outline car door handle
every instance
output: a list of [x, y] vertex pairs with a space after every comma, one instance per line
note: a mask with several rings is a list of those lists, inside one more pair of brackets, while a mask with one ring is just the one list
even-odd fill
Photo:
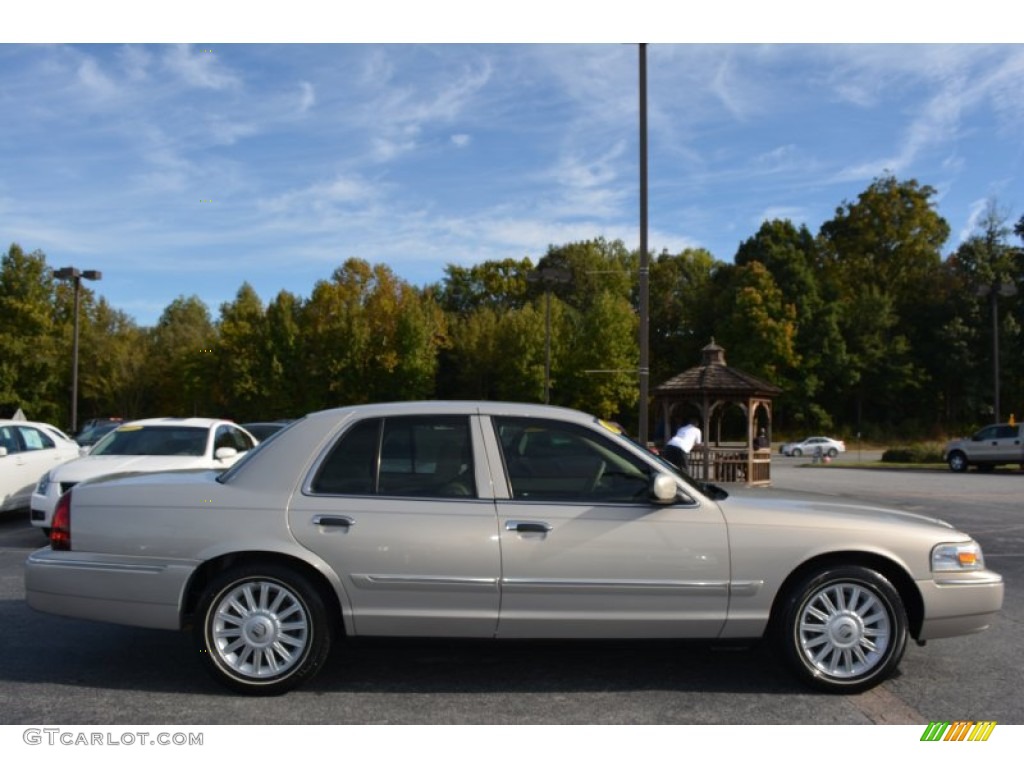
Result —
[[546, 533], [551, 531], [552, 526], [544, 522], [536, 521], [518, 521], [510, 520], [505, 523], [505, 527], [507, 531], [513, 531], [521, 533]]
[[328, 527], [340, 527], [348, 529], [354, 525], [355, 521], [351, 518], [345, 516], [327, 515], [315, 515], [312, 520], [314, 525]]

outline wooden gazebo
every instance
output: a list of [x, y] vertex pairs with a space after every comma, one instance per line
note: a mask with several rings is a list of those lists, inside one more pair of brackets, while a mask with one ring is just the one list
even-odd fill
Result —
[[[726, 365], [724, 349], [713, 340], [702, 349], [702, 363], [673, 377], [653, 389], [655, 407], [660, 409], [663, 435], [671, 436], [682, 420], [687, 406], [698, 410], [704, 445], [692, 453], [689, 469], [690, 474], [697, 479], [715, 482], [740, 482], [750, 485], [767, 485], [771, 484], [770, 463], [771, 415], [772, 399], [783, 392], [780, 388], [756, 377]], [[734, 403], [746, 413], [746, 445], [721, 445], [721, 422], [725, 407]], [[767, 435], [769, 447], [755, 448], [759, 416]], [[717, 430], [712, 439], [712, 426]]]

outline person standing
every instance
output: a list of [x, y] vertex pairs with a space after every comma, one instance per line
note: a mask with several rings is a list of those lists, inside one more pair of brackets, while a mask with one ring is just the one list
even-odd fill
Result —
[[688, 472], [688, 458], [694, 446], [701, 443], [702, 435], [695, 418], [690, 418], [667, 443], [663, 451], [663, 455], [666, 460], [675, 465], [685, 472]]

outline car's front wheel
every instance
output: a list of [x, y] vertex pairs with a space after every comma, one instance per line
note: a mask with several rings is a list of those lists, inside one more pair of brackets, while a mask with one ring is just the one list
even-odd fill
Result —
[[827, 568], [812, 574], [796, 585], [786, 597], [777, 628], [777, 638], [784, 656], [800, 678], [813, 686], [830, 692], [854, 693], [866, 690], [883, 681], [895, 670], [905, 650], [908, 634], [906, 612], [898, 592], [884, 576], [872, 569], [857, 566]]
[[253, 695], [277, 695], [297, 687], [313, 677], [325, 663], [331, 647], [331, 624], [327, 609], [316, 588], [301, 574], [279, 566], [244, 566], [220, 574], [208, 585], [199, 603], [194, 633], [195, 644], [207, 667], [220, 682], [237, 691]]
[[830, 458], [836, 458], [838, 455], [838, 450], [835, 448], [832, 448], [828, 449], [827, 454]]
[[793, 448], [790, 455], [796, 457], [801, 457], [802, 455], [802, 450], [798, 448]]
[[951, 471], [956, 472], [965, 472], [968, 468], [967, 456], [961, 451], [952, 451], [947, 458], [948, 465]]

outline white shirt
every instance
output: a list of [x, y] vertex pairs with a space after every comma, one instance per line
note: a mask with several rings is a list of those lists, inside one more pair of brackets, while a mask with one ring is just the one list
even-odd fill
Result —
[[687, 424], [680, 428], [674, 436], [670, 439], [668, 444], [678, 447], [685, 453], [690, 453], [695, 445], [701, 442], [702, 434], [700, 429], [693, 425]]

